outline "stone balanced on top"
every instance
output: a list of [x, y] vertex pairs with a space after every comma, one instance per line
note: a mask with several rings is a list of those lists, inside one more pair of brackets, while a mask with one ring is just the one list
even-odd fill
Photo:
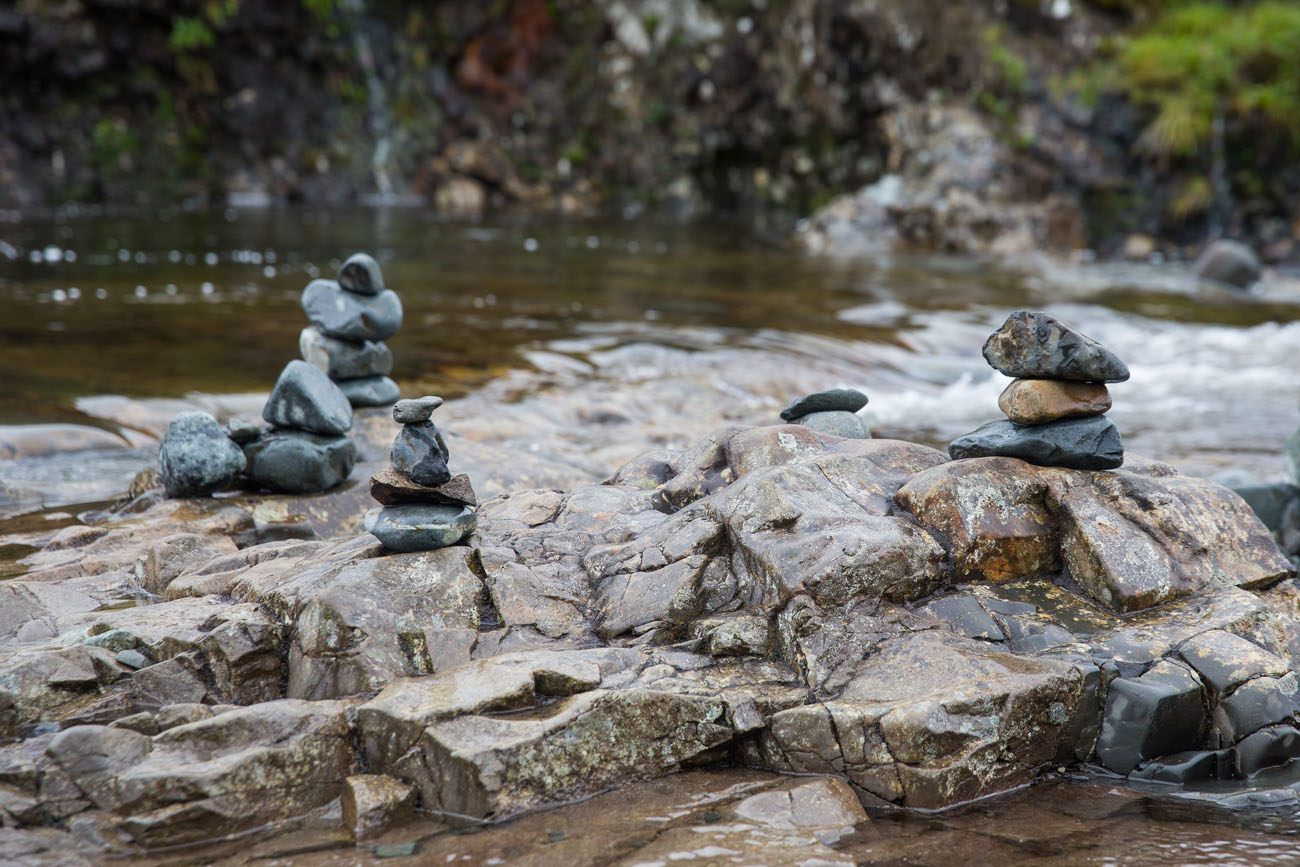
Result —
[[443, 402], [438, 396], [399, 400], [393, 408], [393, 419], [403, 426], [393, 444], [390, 455], [390, 466], [371, 478], [371, 496], [383, 506], [366, 514], [365, 527], [389, 550], [399, 552], [431, 550], [455, 545], [476, 528], [476, 496], [466, 474], [452, 475], [448, 467], [449, 452], [441, 434], [431, 419], [432, 414]]
[[802, 425], [819, 432], [847, 438], [871, 438], [871, 434], [857, 412], [867, 405], [868, 397], [863, 392], [850, 388], [837, 388], [807, 395], [794, 401], [780, 413], [780, 417], [787, 422]]
[[1018, 458], [1037, 465], [1089, 470], [1117, 469], [1123, 462], [1123, 442], [1118, 430], [1104, 415], [1112, 405], [1106, 384], [1129, 379], [1128, 367], [1112, 351], [1042, 312], [1017, 311], [986, 341], [982, 354], [993, 368], [1016, 379], [1001, 393], [998, 404], [1009, 420], [989, 423], [951, 442], [949, 452], [954, 459], [997, 456]]
[[388, 376], [393, 366], [393, 355], [384, 341], [396, 333], [402, 322], [403, 312], [400, 300], [395, 292], [386, 288], [378, 263], [370, 255], [359, 253], [350, 257], [341, 267], [336, 281], [320, 279], [312, 281], [303, 291], [302, 306], [313, 324], [300, 333], [300, 351], [304, 359], [320, 368], [336, 382], [353, 406], [386, 406], [397, 400], [400, 394], [397, 384]]

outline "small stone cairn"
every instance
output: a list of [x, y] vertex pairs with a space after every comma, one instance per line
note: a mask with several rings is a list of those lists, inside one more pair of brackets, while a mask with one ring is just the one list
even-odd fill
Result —
[[391, 405], [400, 397], [399, 387], [388, 375], [393, 370], [392, 352], [383, 341], [395, 334], [402, 322], [403, 312], [400, 300], [395, 292], [386, 288], [378, 263], [370, 255], [359, 253], [350, 257], [339, 270], [337, 280], [314, 279], [303, 291], [302, 304], [312, 324], [301, 332], [299, 346], [303, 359], [318, 367], [334, 380], [354, 407]]
[[406, 552], [433, 550], [454, 545], [473, 532], [476, 526], [476, 497], [468, 477], [463, 474], [453, 476], [448, 467], [449, 452], [441, 434], [431, 419], [432, 413], [444, 402], [439, 396], [399, 400], [393, 407], [393, 419], [403, 426], [393, 443], [389, 466], [371, 478], [371, 496], [383, 506], [366, 514], [365, 526], [389, 551]]
[[787, 422], [802, 425], [819, 432], [847, 438], [871, 438], [871, 434], [858, 413], [868, 402], [868, 397], [863, 392], [849, 388], [837, 388], [807, 395], [794, 401], [780, 413], [781, 419]]
[[1013, 313], [999, 330], [990, 336], [983, 347], [983, 356], [992, 367], [1015, 380], [1002, 392], [997, 404], [1009, 419], [991, 422], [953, 441], [948, 448], [952, 459], [998, 456], [1018, 458], [1037, 465], [1087, 470], [1106, 470], [1120, 467], [1124, 461], [1122, 437], [1113, 423], [1103, 415], [1112, 407], [1106, 384], [1129, 379], [1128, 367], [1109, 349], [1042, 312], [1020, 311]]
[[271, 491], [300, 494], [321, 492], [337, 486], [349, 476], [358, 457], [354, 441], [347, 435], [352, 426], [352, 406], [342, 392], [318, 367], [295, 359], [285, 367], [263, 409], [263, 419], [270, 427], [252, 421], [234, 420], [224, 429], [210, 413], [184, 412], [171, 421], [159, 451], [159, 471], [168, 497], [204, 496], [237, 486], [240, 481]]

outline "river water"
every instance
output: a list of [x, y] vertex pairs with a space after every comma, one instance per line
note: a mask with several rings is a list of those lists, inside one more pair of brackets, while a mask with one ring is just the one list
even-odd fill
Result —
[[[875, 433], [939, 445], [999, 415], [995, 399], [1007, 380], [984, 365], [979, 347], [1011, 309], [1045, 308], [1113, 348], [1131, 366], [1132, 380], [1113, 387], [1114, 418], [1129, 450], [1199, 475], [1243, 471], [1263, 480], [1283, 479], [1282, 442], [1300, 423], [1295, 361], [1300, 355], [1300, 285], [1284, 281], [1253, 295], [1199, 287], [1174, 266], [1062, 265], [1033, 259], [1007, 264], [938, 257], [839, 260], [810, 257], [742, 225], [542, 218], [466, 224], [442, 222], [413, 210], [335, 212], [236, 211], [145, 217], [92, 216], [0, 222], [0, 425], [69, 421], [117, 430], [88, 398], [112, 394], [146, 399], [265, 391], [296, 348], [303, 317], [297, 297], [310, 278], [333, 275], [341, 256], [358, 249], [375, 253], [406, 308], [405, 325], [391, 343], [404, 393], [434, 390], [449, 398], [483, 392], [513, 376], [605, 377], [614, 386], [679, 377], [692, 358], [736, 358], [816, 387], [855, 384], [872, 398], [864, 414]], [[973, 863], [983, 859], [967, 846], [984, 846], [997, 861], [1046, 858], [1052, 863], [1300, 863], [1295, 808], [1243, 813], [1197, 809], [1103, 785], [1058, 785], [1002, 798], [943, 818], [879, 820], [839, 847], [863, 863]], [[6, 481], [101, 475], [114, 490], [150, 459], [147, 439], [126, 431], [136, 449], [49, 463], [0, 462], [0, 507]], [[721, 366], [707, 374], [757, 421], [780, 406], [753, 388], [754, 371]], [[493, 841], [510, 839], [504, 828], [446, 839], [479, 841], [456, 850], [432, 828], [419, 846], [459, 863], [492, 863]], [[652, 443], [634, 426], [617, 432], [629, 454]], [[687, 431], [694, 409], [687, 401], [669, 408]], [[335, 849], [344, 864], [356, 853]]]

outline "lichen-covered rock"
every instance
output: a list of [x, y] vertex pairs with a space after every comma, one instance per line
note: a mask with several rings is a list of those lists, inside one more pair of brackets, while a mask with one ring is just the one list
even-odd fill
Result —
[[234, 482], [245, 467], [244, 453], [226, 434], [213, 416], [203, 412], [186, 412], [176, 416], [168, 427], [159, 449], [159, 469], [166, 494], [171, 497], [203, 496]]

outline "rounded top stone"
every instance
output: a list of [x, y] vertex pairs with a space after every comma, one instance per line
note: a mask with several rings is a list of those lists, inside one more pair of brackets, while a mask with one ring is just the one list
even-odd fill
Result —
[[286, 365], [263, 409], [263, 419], [275, 427], [301, 430], [327, 436], [344, 435], [352, 427], [352, 407], [340, 388], [318, 367], [301, 360], [293, 360]]
[[376, 295], [385, 288], [382, 273], [376, 260], [370, 255], [363, 253], [356, 253], [349, 257], [341, 267], [338, 273], [338, 283], [343, 290], [366, 295]]
[[438, 396], [423, 396], [423, 397], [398, 400], [393, 407], [393, 419], [400, 424], [418, 424], [429, 420], [435, 410], [443, 404], [443, 399]]
[[868, 404], [868, 397], [861, 391], [849, 388], [836, 388], [803, 396], [794, 401], [780, 413], [780, 417], [787, 422], [792, 422], [813, 413], [839, 411], [855, 413]]
[[984, 344], [983, 356], [992, 367], [1012, 378], [1053, 379], [1087, 382], [1123, 382], [1131, 376], [1127, 367], [1111, 350], [1043, 312], [1022, 310], [1011, 314], [999, 330], [993, 333]]

